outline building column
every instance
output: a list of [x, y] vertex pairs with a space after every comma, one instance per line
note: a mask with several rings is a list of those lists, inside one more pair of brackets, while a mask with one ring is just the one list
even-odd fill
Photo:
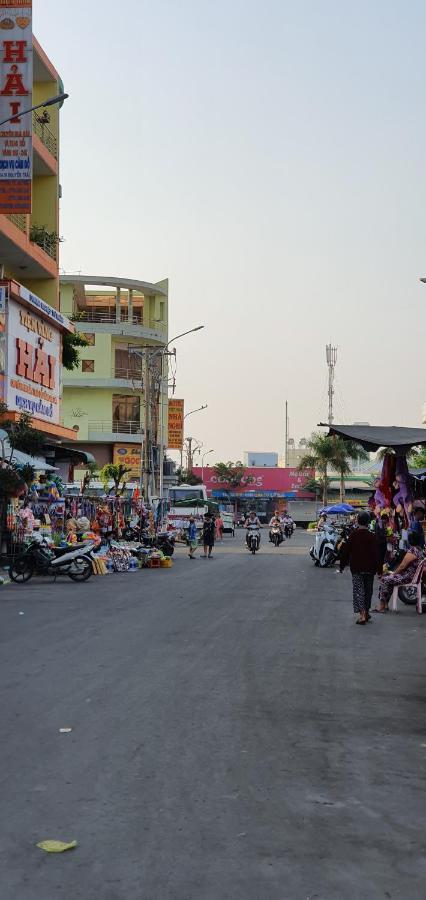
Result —
[[133, 290], [129, 288], [128, 295], [128, 319], [131, 324], [133, 320]]
[[121, 288], [117, 286], [116, 293], [116, 323], [119, 323], [121, 319]]

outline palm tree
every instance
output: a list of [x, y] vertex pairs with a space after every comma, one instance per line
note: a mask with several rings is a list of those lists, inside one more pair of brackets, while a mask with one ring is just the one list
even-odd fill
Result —
[[345, 440], [337, 437], [333, 439], [334, 450], [333, 457], [333, 465], [340, 476], [340, 502], [344, 502], [345, 498], [345, 478], [351, 474], [352, 468], [352, 463], [359, 461], [367, 461], [369, 456], [362, 446], [356, 442], [351, 440]]
[[334, 461], [334, 438], [319, 433], [314, 433], [306, 445], [307, 451], [305, 455], [301, 460], [298, 469], [313, 468], [319, 473], [323, 489], [323, 506], [327, 506], [328, 472], [329, 467], [333, 465]]

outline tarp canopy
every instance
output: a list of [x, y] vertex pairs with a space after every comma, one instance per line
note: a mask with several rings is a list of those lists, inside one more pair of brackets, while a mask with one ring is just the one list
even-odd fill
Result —
[[321, 514], [324, 513], [334, 515], [348, 515], [354, 513], [356, 510], [348, 504], [342, 503], [328, 506], [321, 510]]
[[368, 451], [373, 452], [381, 447], [391, 447], [396, 450], [407, 451], [418, 445], [426, 445], [426, 428], [412, 428], [392, 426], [378, 426], [356, 425], [349, 426], [337, 425], [328, 426], [324, 423], [319, 423], [325, 427], [329, 427], [329, 435], [337, 435], [347, 440], [353, 440], [360, 444]]

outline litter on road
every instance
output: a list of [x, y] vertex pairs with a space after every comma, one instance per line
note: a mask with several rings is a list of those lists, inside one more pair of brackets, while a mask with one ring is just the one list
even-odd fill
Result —
[[53, 840], [44, 840], [46, 841], [39, 842], [36, 846], [40, 849], [46, 852], [54, 853], [58, 853], [66, 851], [71, 850], [77, 847], [77, 841], [74, 841], [67, 843], [61, 841]]

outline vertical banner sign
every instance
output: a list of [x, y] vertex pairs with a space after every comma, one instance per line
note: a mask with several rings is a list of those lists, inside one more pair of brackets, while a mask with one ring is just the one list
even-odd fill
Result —
[[33, 63], [32, 36], [32, 0], [0, 0], [0, 122], [12, 117], [12, 121], [0, 127], [0, 214], [26, 214], [31, 212], [32, 188], [32, 114], [21, 116], [20, 113], [32, 107]]
[[184, 400], [175, 399], [173, 398], [168, 400], [168, 448], [181, 450], [183, 446], [184, 418]]

